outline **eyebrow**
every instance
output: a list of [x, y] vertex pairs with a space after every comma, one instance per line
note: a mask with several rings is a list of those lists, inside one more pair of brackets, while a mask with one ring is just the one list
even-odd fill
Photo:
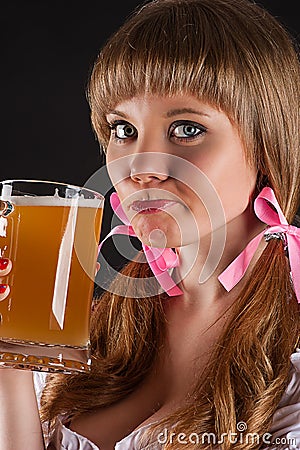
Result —
[[169, 111], [166, 113], [166, 117], [171, 117], [182, 114], [186, 113], [190, 113], [195, 114], [202, 116], [210, 117], [209, 115], [203, 112], [196, 110], [192, 108], [180, 108], [176, 109], [173, 109]]
[[118, 115], [124, 118], [128, 117], [126, 115], [126, 114], [118, 110], [112, 110], [108, 112], [107, 115]]

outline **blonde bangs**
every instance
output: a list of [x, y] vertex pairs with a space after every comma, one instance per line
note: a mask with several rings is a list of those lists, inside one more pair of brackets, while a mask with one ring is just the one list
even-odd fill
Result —
[[[239, 52], [230, 40], [230, 31], [219, 25], [216, 18], [214, 29], [212, 29], [212, 20], [201, 11], [201, 5], [194, 1], [194, 11], [184, 9], [184, 1], [180, 7], [173, 8], [173, 14], [162, 14], [159, 10], [155, 21], [152, 14], [148, 21], [139, 22], [137, 13], [135, 26], [125, 27], [111, 38], [107, 45], [103, 48], [95, 65], [90, 82], [89, 96], [91, 105], [93, 125], [101, 143], [107, 146], [108, 132], [104, 117], [107, 112], [121, 102], [139, 95], [152, 95], [170, 96], [186, 93], [223, 110], [232, 118], [236, 119], [235, 111], [241, 111], [241, 101], [246, 104], [242, 71], [238, 69], [240, 62]], [[158, 6], [163, 7], [162, 2], [157, 2]], [[167, 0], [164, 5], [172, 3]]]

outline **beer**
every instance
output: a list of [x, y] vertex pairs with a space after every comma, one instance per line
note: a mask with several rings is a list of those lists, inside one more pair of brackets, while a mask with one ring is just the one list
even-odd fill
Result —
[[102, 208], [99, 208], [99, 199], [44, 197], [23, 197], [10, 197], [13, 210], [5, 217], [0, 217], [0, 241], [1, 257], [11, 258], [13, 266], [11, 273], [1, 281], [10, 285], [10, 295], [0, 303], [0, 340], [7, 342], [29, 343], [87, 348], [89, 344], [89, 319], [94, 283], [95, 269], [102, 216]]

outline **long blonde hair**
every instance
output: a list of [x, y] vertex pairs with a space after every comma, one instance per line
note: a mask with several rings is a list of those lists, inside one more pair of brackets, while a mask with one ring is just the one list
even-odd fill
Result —
[[[257, 191], [265, 185], [271, 186], [289, 222], [293, 220], [299, 205], [300, 157], [300, 131], [299, 108], [300, 70], [295, 44], [281, 25], [258, 5], [246, 0], [156, 0], [146, 4], [134, 13], [103, 47], [92, 70], [88, 92], [92, 123], [100, 143], [105, 149], [109, 139], [109, 127], [104, 116], [121, 101], [145, 93], [167, 96], [186, 93], [221, 109], [237, 124], [246, 149], [248, 161], [258, 167]], [[274, 413], [288, 381], [290, 355], [296, 347], [299, 334], [299, 310], [290, 279], [289, 266], [281, 240], [272, 240], [253, 268], [249, 283], [240, 294], [234, 305], [229, 325], [217, 344], [204, 381], [200, 378], [192, 396], [193, 402], [162, 421], [153, 428], [153, 434], [167, 427], [177, 433], [214, 433], [218, 436], [236, 430], [237, 421], [247, 422], [248, 432], [260, 435], [269, 430]], [[117, 402], [133, 391], [151, 369], [164, 338], [163, 295], [146, 299], [133, 299], [106, 292], [101, 298], [92, 318], [92, 346], [94, 363], [91, 375], [51, 376], [42, 398], [42, 419], [51, 421], [57, 414], [66, 413], [72, 416]], [[134, 260], [122, 270], [132, 279], [150, 276], [149, 266]], [[235, 449], [259, 448], [259, 443], [239, 442], [234, 445]], [[165, 449], [176, 449], [176, 442], [167, 442]], [[225, 440], [220, 448], [228, 449], [233, 446]], [[198, 448], [211, 448], [209, 443], [199, 443]]]

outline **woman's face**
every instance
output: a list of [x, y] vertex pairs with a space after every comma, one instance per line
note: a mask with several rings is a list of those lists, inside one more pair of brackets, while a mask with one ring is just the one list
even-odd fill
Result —
[[145, 96], [121, 102], [106, 116], [111, 129], [111, 135], [107, 150], [107, 164], [109, 174], [122, 203], [123, 208], [139, 238], [146, 244], [161, 247], [178, 247], [191, 243], [238, 218], [246, 209], [256, 181], [256, 170], [246, 161], [244, 148], [237, 129], [223, 112], [190, 96], [180, 95], [171, 97]]

